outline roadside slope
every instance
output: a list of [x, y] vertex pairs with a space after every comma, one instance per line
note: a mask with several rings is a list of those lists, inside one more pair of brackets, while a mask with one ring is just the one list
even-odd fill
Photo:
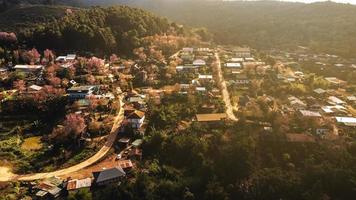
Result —
[[30, 181], [48, 178], [56, 176], [60, 176], [72, 173], [80, 170], [93, 164], [97, 162], [107, 155], [111, 148], [115, 142], [119, 129], [124, 118], [124, 113], [122, 107], [123, 104], [120, 99], [120, 110], [114, 121], [114, 124], [109, 135], [108, 134], [107, 140], [105, 144], [95, 155], [84, 161], [76, 165], [63, 169], [51, 172], [45, 173], [39, 173], [23, 175], [19, 175], [13, 174], [6, 168], [0, 168], [0, 172], [4, 172], [0, 174], [0, 182], [13, 181]]

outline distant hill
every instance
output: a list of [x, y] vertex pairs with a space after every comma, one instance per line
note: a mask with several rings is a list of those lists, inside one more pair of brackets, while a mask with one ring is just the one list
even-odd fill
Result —
[[158, 34], [166, 33], [170, 27], [167, 19], [156, 16], [149, 12], [139, 9], [126, 6], [116, 6], [104, 8], [100, 7], [95, 7], [88, 9], [80, 9], [68, 14], [49, 23], [41, 25], [36, 25], [30, 30], [23, 34], [19, 34], [21, 39], [26, 42], [28, 47], [35, 47], [42, 50], [47, 48], [62, 52], [91, 52], [99, 55], [108, 54], [113, 52], [127, 54], [131, 54], [133, 49], [139, 47], [142, 38]]
[[[307, 46], [318, 52], [323, 52], [335, 54], [347, 57], [356, 57], [356, 6], [345, 4], [340, 4], [328, 2], [308, 4], [271, 1], [235, 1], [231, 2], [227, 1], [199, 0], [6, 0], [20, 4], [30, 4], [35, 3], [75, 5], [85, 7], [96, 5], [106, 6], [120, 4], [124, 4], [149, 10], [161, 16], [167, 17], [173, 21], [195, 27], [207, 27], [210, 32], [214, 34], [214, 40], [218, 43], [223, 44], [246, 45], [261, 49], [270, 48], [293, 48], [299, 45]], [[12, 8], [0, 14], [0, 30], [9, 29], [16, 27], [27, 26], [31, 26], [31, 21], [40, 22], [55, 18], [63, 14], [63, 8], [36, 8], [21, 8], [19, 11]]]
[[316, 51], [328, 52], [338, 54], [347, 57], [356, 57], [356, 6], [345, 4], [340, 4], [328, 2], [308, 4], [268, 1], [254, 1], [246, 2], [236, 1], [232, 2], [222, 1], [194, 0], [86, 0], [87, 5], [99, 4], [102, 5], [109, 5], [118, 3], [122, 3], [150, 10], [160, 15], [165, 16], [172, 20], [185, 24], [199, 27], [203, 26], [208, 28], [210, 32], [214, 33], [216, 42], [227, 44], [245, 44], [253, 46], [257, 48], [265, 48], [280, 47], [287, 48], [299, 45], [309, 46]]
[[0, 0], [0, 12], [2, 12], [17, 6], [22, 5], [39, 5], [37, 4], [46, 5], [63, 5], [78, 6], [83, 5], [79, 2], [82, 0]]
[[62, 6], [57, 6], [35, 5], [28, 5], [24, 6], [19, 6], [13, 7], [5, 11], [0, 13], [0, 31], [23, 31], [28, 28], [32, 28], [36, 25], [49, 22], [60, 18], [64, 16], [66, 11], [68, 7]]

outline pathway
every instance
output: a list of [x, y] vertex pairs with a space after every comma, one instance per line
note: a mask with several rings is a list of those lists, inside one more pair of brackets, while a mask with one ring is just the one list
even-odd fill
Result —
[[230, 97], [225, 80], [224, 79], [221, 65], [221, 61], [218, 53], [215, 53], [216, 63], [216, 67], [218, 82], [222, 94], [223, 100], [225, 104], [226, 109], [226, 113], [229, 119], [234, 121], [238, 121], [238, 119], [235, 115], [233, 111], [234, 111], [234, 107], [232, 106]]
[[0, 167], [0, 182], [11, 181], [31, 181], [35, 180], [44, 179], [56, 176], [61, 176], [75, 172], [94, 164], [100, 160], [107, 155], [113, 145], [114, 145], [121, 123], [124, 119], [124, 112], [122, 108], [123, 103], [120, 99], [120, 110], [114, 121], [114, 124], [107, 138], [107, 140], [103, 147], [94, 155], [88, 159], [80, 163], [70, 167], [63, 169], [51, 172], [45, 173], [38, 173], [23, 175], [18, 175], [11, 173], [10, 168]]

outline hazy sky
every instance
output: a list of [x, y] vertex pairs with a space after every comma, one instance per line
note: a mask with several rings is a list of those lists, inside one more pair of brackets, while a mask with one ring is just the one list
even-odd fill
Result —
[[[278, 1], [282, 1], [297, 2], [311, 3], [316, 2], [329, 1], [327, 0], [275, 0]], [[355, 4], [356, 6], [356, 0], [332, 0], [330, 1], [341, 3], [348, 3]], [[246, 0], [249, 1], [259, 1], [257, 0]], [[224, 0], [227, 1], [235, 1], [233, 0]]]
[[[297, 2], [301, 2], [310, 3], [314, 2], [327, 1], [325, 0], [280, 0], [282, 1], [286, 1]], [[356, 0], [333, 0], [331, 1], [342, 3], [347, 3], [356, 4]]]

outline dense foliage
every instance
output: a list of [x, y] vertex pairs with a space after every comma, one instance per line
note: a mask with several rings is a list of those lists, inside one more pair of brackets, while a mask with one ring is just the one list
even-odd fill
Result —
[[51, 6], [35, 5], [27, 6], [15, 7], [8, 9], [4, 12], [0, 12], [0, 30], [9, 32], [10, 31], [23, 31], [28, 28], [34, 28], [34, 25], [36, 25], [44, 23], [51, 22], [55, 19], [63, 17], [66, 13], [65, 12], [68, 7], [62, 6]]
[[[97, 55], [107, 55], [113, 52], [124, 54], [131, 54], [133, 49], [141, 46], [143, 42], [142, 38], [158, 34], [167, 33], [168, 30], [172, 31], [182, 29], [176, 25], [171, 26], [166, 19], [157, 17], [150, 13], [142, 10], [125, 6], [118, 6], [105, 8], [95, 7], [88, 9], [71, 8], [60, 6], [51, 6], [37, 5], [10, 9], [4, 12], [0, 13], [0, 26], [2, 31], [9, 32], [15, 32], [18, 37], [18, 44], [24, 44], [29, 48], [35, 47], [38, 49], [44, 50], [48, 48], [53, 49], [57, 52], [67, 52], [94, 53]], [[6, 46], [2, 48], [8, 49], [10, 47]]]
[[[148, 133], [143, 147], [144, 159], [142, 166], [145, 170], [136, 172], [133, 179], [124, 182], [119, 186], [109, 186], [93, 193], [94, 199], [207, 199], [244, 199], [248, 200], [259, 199], [311, 199], [352, 199], [356, 196], [355, 189], [356, 172], [355, 165], [355, 144], [351, 143], [342, 146], [326, 143], [293, 143], [286, 140], [284, 133], [265, 133], [261, 127], [244, 122], [216, 124], [212, 126], [205, 124], [194, 123], [184, 130], [176, 130], [176, 124], [182, 119], [182, 115], [175, 115], [185, 113], [187, 117], [197, 111], [192, 106], [192, 100], [177, 97], [165, 99], [163, 105], [152, 109], [150, 116], [152, 129]], [[276, 127], [282, 126], [281, 122]]]
[[63, 4], [68, 5], [81, 5], [78, 1], [74, 0], [0, 0], [0, 12], [3, 11], [16, 7], [19, 5], [27, 5], [31, 4], [32, 5], [36, 4], [55, 5]]
[[77, 11], [44, 26], [40, 26], [33, 32], [26, 36], [26, 40], [29, 44], [37, 47], [41, 49], [49, 48], [61, 51], [85, 51], [94, 52], [100, 54], [120, 51], [124, 53], [131, 53], [134, 48], [139, 46], [141, 37], [162, 33], [168, 30], [169, 25], [166, 19], [156, 17], [149, 13], [142, 10], [123, 6], [117, 7], [101, 8], [95, 8]]
[[246, 44], [258, 48], [287, 48], [299, 45], [310, 46], [313, 50], [337, 54], [347, 57], [354, 57], [356, 52], [355, 48], [356, 40], [356, 21], [354, 20], [356, 16], [356, 7], [351, 5], [328, 2], [309, 4], [266, 1], [255, 2], [239, 1], [205, 1], [201, 0], [187, 1], [170, 1], [168, 4], [166, 0], [148, 0], [144, 1], [130, 1], [130, 3], [153, 11], [178, 22], [198, 27], [202, 26], [208, 28], [210, 32], [215, 33], [215, 40], [220, 43], [241, 45]]

